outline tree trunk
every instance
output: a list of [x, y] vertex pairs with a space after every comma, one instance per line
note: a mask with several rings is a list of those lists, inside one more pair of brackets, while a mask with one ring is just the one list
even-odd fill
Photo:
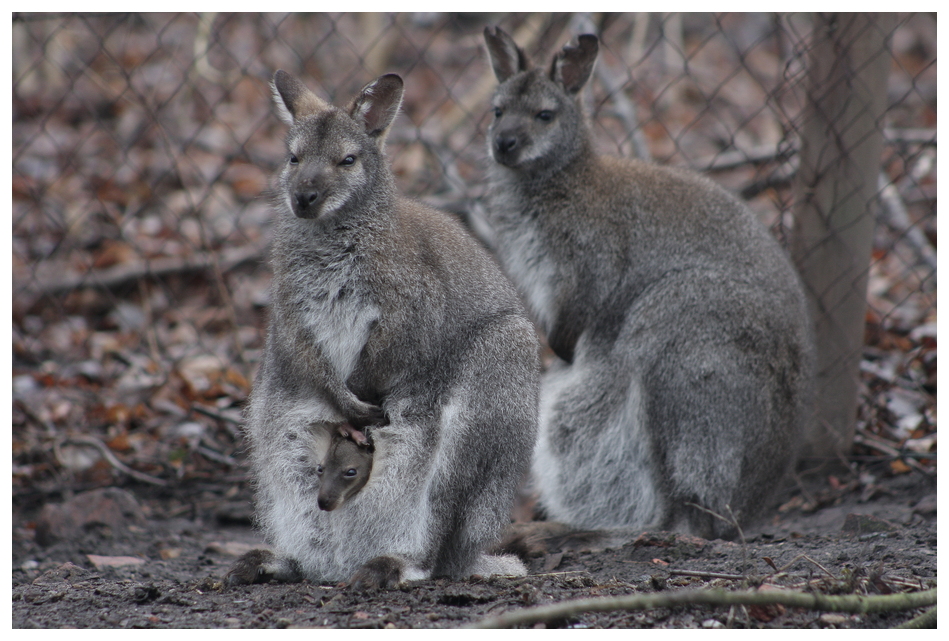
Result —
[[849, 452], [853, 440], [866, 308], [867, 282], [876, 217], [877, 185], [881, 161], [887, 80], [892, 58], [886, 43], [895, 27], [895, 14], [854, 13], [815, 14], [813, 43], [809, 58], [808, 99], [801, 135], [800, 167], [795, 191], [795, 226], [792, 238], [792, 255], [804, 281], [815, 325], [818, 352], [815, 416], [802, 453], [805, 458], [828, 459]]

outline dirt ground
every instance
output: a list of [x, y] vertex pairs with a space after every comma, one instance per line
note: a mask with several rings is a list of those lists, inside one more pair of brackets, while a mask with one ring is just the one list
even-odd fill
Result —
[[[893, 476], [864, 471], [850, 479], [824, 476], [806, 491], [796, 490], [769, 521], [745, 532], [745, 542], [710, 541], [658, 532], [646, 533], [617, 549], [556, 552], [530, 559], [530, 575], [524, 578], [473, 578], [464, 581], [430, 580], [410, 583], [398, 589], [355, 593], [344, 587], [309, 583], [256, 585], [222, 589], [220, 580], [238, 554], [261, 542], [249, 523], [249, 495], [219, 495], [214, 487], [156, 491], [142, 486], [101, 489], [56, 502], [44, 510], [14, 504], [12, 622], [13, 628], [456, 628], [515, 609], [573, 599], [714, 587], [738, 590], [769, 585], [834, 594], [881, 594], [925, 590], [936, 585], [936, 487], [934, 479], [917, 471]], [[896, 626], [920, 614], [922, 610], [886, 614], [854, 615], [808, 611], [778, 606], [684, 606], [636, 612], [591, 613], [539, 624], [548, 627], [593, 628], [880, 628]]]

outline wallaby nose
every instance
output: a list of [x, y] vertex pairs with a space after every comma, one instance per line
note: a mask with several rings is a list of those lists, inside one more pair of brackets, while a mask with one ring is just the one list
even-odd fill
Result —
[[495, 144], [496, 148], [500, 153], [505, 154], [511, 152], [517, 145], [517, 137], [512, 134], [502, 134], [495, 136]]
[[334, 501], [326, 497], [318, 497], [318, 506], [321, 510], [326, 511], [330, 511], [334, 510], [337, 506]]
[[318, 192], [314, 191], [307, 191], [305, 192], [296, 192], [295, 197], [296, 203], [300, 211], [305, 211], [307, 208], [318, 200], [319, 196]]

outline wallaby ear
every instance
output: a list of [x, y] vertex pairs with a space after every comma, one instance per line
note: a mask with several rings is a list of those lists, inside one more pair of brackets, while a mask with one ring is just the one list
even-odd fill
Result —
[[494, 27], [494, 34], [489, 27], [485, 27], [484, 36], [490, 60], [496, 76], [499, 82], [503, 82], [517, 73], [527, 70], [530, 66], [530, 62], [525, 54], [508, 34], [498, 27]]
[[349, 112], [353, 119], [362, 123], [367, 134], [373, 137], [378, 137], [380, 146], [387, 131], [397, 115], [402, 101], [404, 86], [402, 78], [396, 74], [386, 74], [365, 86], [353, 102]]
[[272, 94], [278, 110], [278, 115], [282, 121], [291, 126], [297, 120], [308, 115], [329, 109], [330, 105], [315, 95], [301, 82], [283, 70], [276, 70], [271, 85]]
[[565, 45], [560, 53], [555, 55], [550, 74], [551, 80], [561, 84], [568, 93], [575, 94], [579, 92], [588, 80], [593, 70], [598, 52], [598, 40], [595, 35], [585, 34], [578, 36], [578, 46]]

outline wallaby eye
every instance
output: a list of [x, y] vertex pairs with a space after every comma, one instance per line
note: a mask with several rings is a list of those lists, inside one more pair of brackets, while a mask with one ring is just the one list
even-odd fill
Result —
[[496, 118], [500, 118], [503, 114], [502, 108], [496, 107], [494, 109], [494, 115]]
[[317, 476], [322, 476], [324, 472], [324, 469], [322, 465], [317, 465], [316, 468], [316, 472]]
[[356, 469], [354, 468], [349, 468], [344, 472], [344, 476], [348, 478], [355, 477], [358, 473]]
[[294, 165], [298, 164], [299, 160], [297, 156], [291, 153], [289, 156], [289, 164]]
[[552, 120], [554, 116], [553, 112], [549, 110], [541, 110], [536, 116], [537, 119], [543, 122], [548, 122]]
[[341, 166], [350, 166], [354, 164], [357, 158], [353, 155], [348, 155], [338, 164]]

